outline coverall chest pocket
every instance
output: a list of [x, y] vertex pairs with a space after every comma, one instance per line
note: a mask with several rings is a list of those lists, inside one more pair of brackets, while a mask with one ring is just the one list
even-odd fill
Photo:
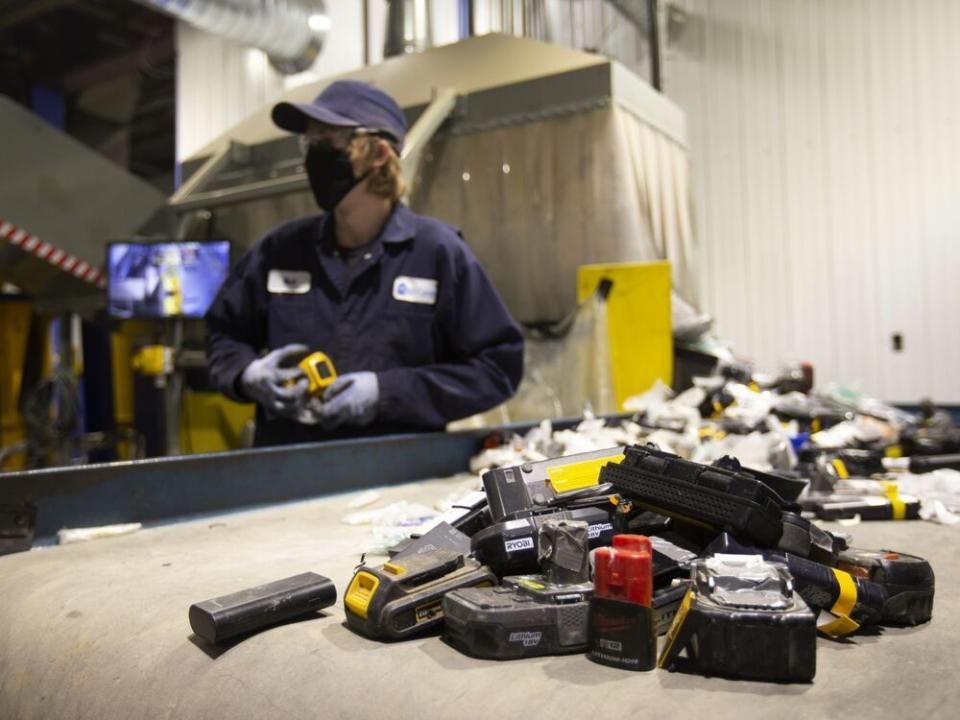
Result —
[[320, 324], [317, 314], [317, 305], [312, 292], [301, 294], [276, 294], [270, 296], [268, 319], [268, 340], [270, 347], [278, 347], [291, 343], [303, 343], [312, 348], [322, 345], [322, 338], [317, 337]]
[[394, 302], [383, 315], [383, 327], [384, 335], [388, 340], [388, 346], [397, 363], [404, 366], [418, 366], [439, 362], [436, 352], [436, 315], [434, 306]]

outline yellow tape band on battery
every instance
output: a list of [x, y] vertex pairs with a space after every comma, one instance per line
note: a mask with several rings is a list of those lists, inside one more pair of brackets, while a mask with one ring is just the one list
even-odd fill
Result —
[[885, 495], [891, 504], [892, 514], [892, 519], [897, 520], [902, 520], [906, 519], [907, 513], [906, 503], [900, 498], [897, 484], [889, 481], [883, 481], [882, 484], [885, 490]]
[[831, 462], [836, 471], [837, 475], [840, 479], [849, 479], [849, 473], [844, 462], [840, 458], [836, 458]]
[[665, 645], [658, 659], [658, 668], [664, 668], [683, 625], [686, 619], [693, 601], [694, 593], [693, 589], [689, 589], [685, 595], [679, 607], [667, 634]]
[[835, 603], [829, 612], [836, 617], [833, 621], [817, 627], [821, 632], [834, 637], [841, 637], [856, 631], [861, 625], [850, 618], [858, 597], [856, 584], [852, 576], [848, 573], [835, 568], [831, 568], [838, 582], [839, 588], [839, 595]]
[[620, 463], [624, 457], [623, 452], [610, 456], [588, 460], [577, 463], [556, 465], [546, 468], [547, 476], [555, 492], [562, 493], [598, 485], [600, 469], [609, 462]]
[[366, 619], [370, 603], [380, 583], [379, 578], [365, 571], [359, 571], [353, 578], [345, 596], [344, 601], [345, 607], [362, 619]]
[[885, 457], [890, 458], [899, 458], [903, 457], [903, 448], [899, 445], [891, 445], [884, 450]]

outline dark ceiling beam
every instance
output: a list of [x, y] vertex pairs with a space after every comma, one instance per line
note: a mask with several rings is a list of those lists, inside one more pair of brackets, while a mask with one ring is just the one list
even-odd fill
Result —
[[133, 68], [139, 68], [159, 65], [174, 55], [174, 43], [173, 36], [169, 34], [149, 42], [136, 50], [116, 55], [107, 59], [72, 71], [62, 78], [61, 89], [68, 94], [77, 92], [100, 82], [108, 80]]
[[10, 3], [0, 7], [0, 32], [13, 28], [66, 6], [75, 4], [78, 0], [33, 0], [29, 2], [22, 2], [16, 3], [19, 7], [8, 9], [7, 5], [13, 8], [14, 4]]
[[87, 0], [84, 2], [80, 2], [76, 8], [78, 12], [92, 18], [110, 23], [117, 21], [119, 9], [116, 5], [112, 6], [105, 6], [93, 0]]

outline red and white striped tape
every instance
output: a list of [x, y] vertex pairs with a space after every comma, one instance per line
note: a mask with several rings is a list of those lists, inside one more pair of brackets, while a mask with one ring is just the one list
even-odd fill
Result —
[[0, 240], [7, 240], [11, 244], [84, 281], [102, 288], [106, 287], [107, 280], [101, 270], [44, 241], [0, 217]]

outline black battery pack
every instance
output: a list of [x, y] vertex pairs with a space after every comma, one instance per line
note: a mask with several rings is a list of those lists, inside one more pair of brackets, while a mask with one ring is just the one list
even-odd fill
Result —
[[795, 512], [784, 512], [782, 516], [783, 521], [781, 537], [776, 549], [826, 565], [833, 566], [837, 560], [837, 553], [845, 545], [842, 541]]
[[600, 468], [609, 462], [619, 462], [623, 455], [622, 448], [611, 448], [503, 468], [497, 468], [484, 473], [482, 479], [492, 521], [496, 523], [522, 512], [550, 505], [563, 495], [580, 491], [597, 485]]
[[473, 656], [501, 660], [581, 651], [585, 644], [587, 603], [594, 591], [590, 581], [588, 527], [586, 522], [547, 517], [539, 527], [537, 557], [542, 573], [534, 575], [504, 576], [502, 588], [470, 588], [450, 593], [444, 597], [445, 637], [450, 644]]
[[690, 578], [690, 564], [698, 558], [697, 554], [679, 546], [662, 537], [652, 536], [650, 539], [652, 547], [652, 579], [654, 590], [669, 587], [674, 580]]
[[478, 560], [487, 565], [499, 576], [537, 573], [540, 569], [538, 555], [540, 528], [549, 521], [584, 521], [588, 527], [588, 544], [590, 549], [610, 544], [614, 533], [610, 512], [597, 507], [586, 507], [572, 510], [559, 511], [496, 523], [476, 533], [471, 539], [472, 552]]
[[379, 567], [361, 567], [355, 574], [344, 598], [345, 616], [349, 627], [363, 635], [377, 640], [400, 640], [437, 629], [443, 621], [442, 599], [447, 593], [458, 588], [496, 585], [497, 579], [490, 570], [462, 553], [447, 548], [410, 555], [398, 561], [392, 560]]
[[760, 549], [743, 544], [728, 533], [722, 533], [707, 549], [707, 554], [761, 555], [765, 560], [785, 565], [791, 575], [796, 592], [813, 610], [830, 612], [838, 618], [833, 624], [820, 628], [824, 633], [833, 636], [843, 636], [855, 631], [861, 626], [881, 623], [887, 596], [882, 586], [865, 578], [781, 551]]
[[[695, 562], [692, 582], [670, 629], [657, 665], [673, 671], [689, 664], [698, 673], [745, 679], [807, 682], [812, 680], [816, 671], [816, 616], [793, 590], [790, 574], [785, 565], [765, 561], [758, 556], [719, 556]], [[679, 656], [686, 650], [686, 664]]]
[[824, 520], [850, 519], [859, 516], [861, 520], [911, 520], [920, 518], [920, 501], [912, 496], [900, 495], [892, 498], [879, 496], [856, 496], [840, 494], [812, 494], [800, 502], [803, 508], [813, 513], [818, 518]]
[[335, 604], [337, 593], [334, 584], [328, 578], [308, 572], [191, 605], [188, 615], [190, 625], [196, 635], [209, 643], [217, 643], [318, 611]]
[[569, 604], [589, 600], [593, 593], [593, 583], [588, 581], [582, 583], [564, 584], [551, 583], [545, 575], [535, 574], [536, 575], [508, 576], [502, 578], [501, 585], [533, 598], [537, 602], [552, 604]]
[[389, 552], [392, 561], [402, 560], [407, 557], [431, 552], [441, 549], [447, 549], [466, 555], [470, 554], [470, 537], [445, 522], [442, 522], [419, 537], [411, 539], [393, 548]]
[[782, 513], [785, 502], [772, 489], [745, 470], [736, 472], [725, 468], [694, 463], [649, 445], [626, 448], [624, 460], [619, 464], [609, 463], [601, 469], [600, 483], [609, 483], [621, 494], [643, 507], [697, 525], [719, 531], [727, 530], [767, 547], [776, 546], [782, 534]]
[[837, 568], [859, 578], [865, 578], [877, 584], [884, 589], [886, 596], [881, 615], [880, 624], [912, 626], [928, 622], [932, 616], [935, 586], [935, 577], [930, 563], [921, 558], [903, 553], [887, 550], [872, 551], [854, 548], [848, 548], [839, 554]]
[[689, 586], [689, 581], [654, 590], [651, 604], [654, 614], [655, 631], [657, 635], [663, 635], [667, 633], [678, 611]]
[[[448, 593], [442, 602], [445, 619], [443, 639], [465, 654], [484, 659], [506, 660], [548, 655], [556, 655], [583, 652], [586, 647], [588, 601], [583, 599], [584, 590], [570, 591], [560, 590], [549, 594], [539, 593], [535, 596], [525, 591], [521, 585], [487, 588], [467, 588]], [[564, 596], [579, 599], [559, 602], [555, 600]]]

